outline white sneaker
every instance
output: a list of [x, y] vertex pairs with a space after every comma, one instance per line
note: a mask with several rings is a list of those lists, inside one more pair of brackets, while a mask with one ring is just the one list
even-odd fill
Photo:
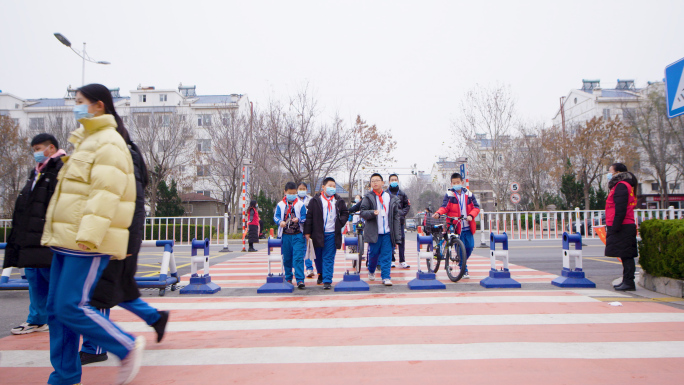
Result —
[[391, 264], [391, 268], [396, 268], [395, 262], [392, 262]]
[[383, 279], [383, 284], [386, 286], [392, 286], [392, 283], [390, 279]]
[[401, 267], [405, 269], [409, 269], [410, 268], [410, 264], [409, 266], [406, 262], [401, 262]]
[[469, 275], [468, 272], [465, 272], [462, 278], [467, 279], [469, 279]]
[[35, 332], [39, 332], [48, 331], [49, 329], [48, 325], [46, 324], [41, 325], [29, 324], [26, 321], [19, 326], [11, 329], [11, 333], [15, 335], [22, 335], [31, 333]]
[[122, 360], [116, 383], [120, 385], [129, 384], [135, 378], [139, 371], [142, 361], [142, 357], [146, 342], [145, 338], [142, 336], [138, 336], [135, 340], [135, 345], [134, 349], [130, 351], [128, 355]]
[[307, 278], [313, 278], [314, 274], [313, 270], [307, 270]]
[[369, 281], [375, 281], [375, 274], [373, 273], [368, 273], [368, 277]]

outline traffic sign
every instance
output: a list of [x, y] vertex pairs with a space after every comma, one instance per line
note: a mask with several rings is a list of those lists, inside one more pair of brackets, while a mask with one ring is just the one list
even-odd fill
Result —
[[516, 193], [520, 191], [520, 184], [516, 182], [514, 182], [510, 184], [509, 188], [511, 192]]
[[684, 58], [683, 58], [667, 66], [665, 69], [666, 96], [667, 102], [668, 117], [671, 118], [684, 114]]
[[521, 199], [521, 198], [520, 194], [516, 193], [512, 193], [510, 197], [510, 199], [513, 204], [517, 204], [520, 203]]

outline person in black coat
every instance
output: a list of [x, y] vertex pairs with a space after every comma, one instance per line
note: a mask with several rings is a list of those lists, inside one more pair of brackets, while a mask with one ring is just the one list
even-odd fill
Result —
[[[400, 264], [402, 268], [407, 269], [411, 267], [405, 262], [405, 220], [406, 216], [410, 210], [410, 202], [408, 197], [405, 192], [399, 189], [399, 180], [397, 174], [391, 174], [389, 177], [390, 184], [388, 190], [387, 190], [389, 194], [399, 198], [399, 212], [401, 228], [401, 243], [398, 244]], [[395, 267], [395, 258], [394, 251], [393, 249], [391, 267]]]
[[[133, 162], [136, 182], [136, 203], [133, 219], [129, 229], [129, 239], [126, 259], [120, 260], [110, 260], [94, 290], [90, 304], [108, 318], [110, 309], [117, 305], [134, 313], [155, 329], [157, 333], [157, 342], [161, 342], [169, 316], [169, 311], [159, 311], [142, 300], [135, 278], [137, 269], [138, 257], [142, 242], [145, 223], [144, 190], [148, 183], [148, 174], [142, 154], [138, 148], [133, 142], [128, 142], [129, 148]], [[84, 337], [80, 355], [82, 365], [108, 360], [107, 353], [100, 347], [93, 344]]]
[[25, 268], [25, 273], [29, 286], [30, 303], [27, 321], [12, 329], [10, 333], [19, 335], [48, 330], [46, 309], [50, 270], [53, 254], [49, 248], [41, 246], [40, 240], [42, 236], [46, 212], [57, 183], [57, 178], [59, 171], [63, 165], [62, 156], [66, 155], [65, 151], [59, 149], [59, 143], [53, 135], [42, 133], [34, 137], [31, 142], [36, 167], [30, 171], [26, 184], [17, 198], [12, 220], [12, 229], [7, 240], [3, 268], [16, 267]]
[[311, 200], [307, 208], [306, 220], [304, 224], [304, 233], [308, 244], [308, 239], [312, 240], [316, 257], [315, 261], [318, 274], [318, 284], [323, 284], [325, 290], [331, 290], [336, 250], [341, 248], [342, 242], [342, 229], [348, 220], [349, 212], [345, 203], [336, 192], [336, 183], [333, 178], [328, 177], [323, 180], [321, 193], [314, 196]]
[[634, 259], [638, 256], [637, 241], [637, 231], [634, 212], [636, 205], [636, 196], [635, 192], [638, 185], [637, 178], [631, 173], [627, 171], [627, 167], [619, 162], [611, 165], [607, 174], [609, 193], [606, 204], [606, 230], [607, 228], [605, 256], [620, 258], [623, 265], [623, 279], [621, 284], [614, 287], [619, 291], [636, 291], [635, 280], [636, 263]]
[[248, 239], [249, 247], [248, 252], [255, 252], [257, 251], [252, 244], [259, 242], [260, 224], [260, 220], [257, 208], [257, 200], [251, 200], [249, 207], [247, 211], [248, 235]]

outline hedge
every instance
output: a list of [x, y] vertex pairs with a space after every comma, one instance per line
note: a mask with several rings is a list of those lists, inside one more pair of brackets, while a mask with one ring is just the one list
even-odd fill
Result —
[[0, 243], [4, 243], [9, 235], [11, 231], [11, 227], [0, 227]]
[[684, 279], [684, 220], [665, 220], [651, 219], [643, 222], [640, 227], [641, 242], [639, 242], [640, 264], [643, 269], [651, 275], [659, 277], [665, 277], [677, 279]]
[[[216, 227], [207, 225], [203, 226], [188, 225], [175, 224], [175, 230], [173, 224], [168, 225], [168, 239], [167, 236], [167, 224], [163, 224], [159, 225], [145, 225], [145, 239], [153, 239], [158, 240], [173, 239], [177, 242], [187, 242], [194, 238], [202, 239], [207, 238], [213, 239], [216, 238]], [[200, 237], [195, 237], [197, 233]]]

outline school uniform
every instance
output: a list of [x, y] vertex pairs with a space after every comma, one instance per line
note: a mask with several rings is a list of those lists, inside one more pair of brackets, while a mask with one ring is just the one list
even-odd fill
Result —
[[[395, 196], [391, 195], [384, 191], [379, 195], [372, 191], [365, 195], [362, 201], [360, 215], [365, 220], [364, 235], [364, 241], [369, 243], [369, 258], [368, 269], [369, 273], [374, 274], [378, 264], [381, 268], [381, 276], [383, 280], [390, 279], [391, 263], [392, 253], [395, 245], [402, 242], [399, 208], [399, 199]], [[375, 215], [376, 210], [380, 213]]]
[[[480, 213], [480, 206], [474, 194], [466, 188], [462, 188], [458, 191], [451, 190], [444, 196], [442, 206], [435, 212], [439, 214], [445, 214], [454, 217], [460, 217], [462, 212], [464, 216], [472, 216], [473, 220], [468, 222], [466, 218], [456, 224], [456, 233], [460, 235], [460, 239], [464, 244], [466, 251], [466, 261], [470, 256], [474, 248], [474, 235], [476, 231], [476, 226], [475, 217]], [[467, 265], [464, 271], [468, 272]]]
[[307, 212], [307, 220], [305, 224], [304, 233], [310, 235], [313, 244], [316, 257], [315, 261], [317, 270], [322, 276], [322, 283], [332, 283], [336, 250], [341, 248], [342, 240], [341, 230], [347, 223], [349, 212], [344, 201], [336, 194], [331, 197], [326, 197], [322, 193], [313, 197], [309, 204]]
[[[304, 259], [306, 271], [307, 270], [312, 270], [313, 272], [313, 261], [309, 259]], [[298, 197], [304, 204], [307, 208], [310, 201], [311, 201], [312, 197], [308, 195], [307, 194], [304, 198]]]
[[[278, 227], [278, 237], [282, 239], [281, 249], [283, 256], [283, 264], [285, 272], [285, 280], [292, 281], [293, 275], [292, 270], [294, 266], [294, 276], [297, 282], [303, 282], [305, 278], [304, 273], [304, 264], [303, 260], [306, 252], [306, 241], [303, 235], [304, 225], [306, 221], [307, 209], [303, 202], [298, 199], [291, 203], [285, 198], [277, 204], [274, 215], [274, 222]], [[279, 225], [284, 221], [288, 225], [284, 228]], [[299, 219], [297, 223], [291, 221], [295, 218]]]

